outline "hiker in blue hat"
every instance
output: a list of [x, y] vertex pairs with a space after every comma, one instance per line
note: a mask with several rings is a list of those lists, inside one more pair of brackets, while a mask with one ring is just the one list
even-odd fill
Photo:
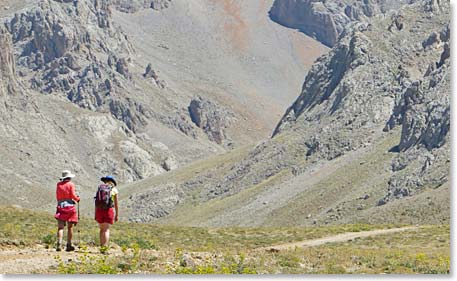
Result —
[[118, 195], [119, 191], [116, 187], [117, 185], [116, 181], [113, 176], [107, 176], [100, 178], [103, 184], [99, 184], [95, 198], [95, 220], [99, 223], [100, 231], [100, 244], [102, 253], [107, 253], [109, 242], [109, 234], [110, 236], [109, 228], [113, 223], [118, 221]]

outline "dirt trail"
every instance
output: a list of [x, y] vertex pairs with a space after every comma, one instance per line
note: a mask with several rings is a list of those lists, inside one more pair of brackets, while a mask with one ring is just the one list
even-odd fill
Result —
[[[22, 249], [14, 247], [9, 247], [5, 249], [0, 249], [0, 274], [29, 274], [40, 273], [44, 274], [49, 272], [49, 267], [57, 267], [58, 263], [55, 257], [59, 257], [64, 262], [66, 262], [79, 259], [85, 253], [81, 251], [69, 252], [62, 251], [57, 253], [54, 249], [47, 249], [41, 245], [37, 245], [31, 248], [26, 248]], [[89, 247], [86, 251], [87, 255], [91, 256], [96, 255], [101, 255], [96, 247]], [[120, 249], [110, 249], [110, 256], [116, 256], [124, 254]]]
[[360, 238], [392, 233], [404, 231], [409, 230], [416, 229], [419, 227], [413, 227], [408, 227], [397, 228], [387, 229], [383, 229], [367, 231], [353, 232], [349, 232], [327, 237], [290, 243], [288, 243], [272, 246], [259, 248], [259, 250], [277, 251], [282, 250], [293, 249], [296, 247], [309, 247], [322, 245], [327, 243], [340, 242], [344, 242], [352, 240], [356, 238]]

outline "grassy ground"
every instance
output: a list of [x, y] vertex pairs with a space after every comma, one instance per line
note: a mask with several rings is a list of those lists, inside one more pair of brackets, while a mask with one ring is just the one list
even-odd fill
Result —
[[[162, 226], [147, 224], [121, 223], [112, 226], [112, 246], [122, 251], [122, 255], [88, 255], [85, 251], [98, 243], [96, 223], [90, 219], [84, 218], [75, 230], [75, 242], [80, 242], [80, 251], [77, 259], [65, 260], [57, 256], [57, 266], [53, 266], [46, 270], [47, 273], [448, 273], [450, 268], [450, 230], [448, 225], [436, 226], [423, 226], [418, 229], [398, 233], [358, 239], [352, 241], [276, 252], [258, 249], [261, 247], [334, 235], [340, 233], [395, 227], [393, 225], [347, 225], [323, 227], [289, 228], [217, 228], [219, 229]], [[51, 215], [10, 207], [0, 207], [0, 247], [23, 249], [40, 244], [50, 248], [54, 247], [55, 239], [55, 221]]]
[[[295, 198], [287, 204], [276, 210], [272, 214], [271, 224], [282, 225], [305, 224], [310, 224], [311, 220], [307, 219], [307, 215], [310, 214], [321, 223], [332, 223], [331, 215], [336, 217], [335, 221], [344, 217], [347, 218], [357, 219], [364, 218], [364, 209], [376, 206], [376, 202], [385, 195], [386, 187], [390, 174], [389, 166], [395, 154], [387, 151], [398, 143], [400, 136], [399, 131], [394, 132], [359, 156], [349, 160], [334, 172]], [[357, 199], [367, 194], [371, 196], [366, 200]], [[338, 210], [337, 215], [333, 212], [328, 212], [329, 209]], [[357, 207], [363, 204], [363, 210], [357, 210]]]

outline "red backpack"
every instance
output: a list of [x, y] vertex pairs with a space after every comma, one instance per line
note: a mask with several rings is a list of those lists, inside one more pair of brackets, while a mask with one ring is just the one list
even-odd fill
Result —
[[108, 209], [113, 207], [114, 205], [111, 194], [112, 187], [106, 184], [102, 184], [98, 186], [98, 189], [95, 198], [95, 204], [96, 208], [103, 209]]

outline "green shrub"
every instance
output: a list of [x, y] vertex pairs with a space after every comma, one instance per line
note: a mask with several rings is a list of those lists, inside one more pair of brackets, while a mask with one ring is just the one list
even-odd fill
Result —
[[337, 264], [336, 263], [335, 261], [331, 260], [332, 261], [328, 261], [325, 265], [325, 268], [324, 273], [327, 274], [342, 274], [347, 273], [346, 269], [341, 265]]
[[47, 249], [51, 247], [55, 244], [57, 239], [55, 234], [47, 234], [41, 238], [41, 242], [45, 244]]
[[182, 249], [178, 248], [175, 252], [174, 258], [173, 265], [167, 267], [167, 273], [182, 274], [257, 274], [256, 270], [250, 267], [245, 264], [245, 255], [241, 253], [237, 256], [233, 256], [227, 255], [221, 260], [217, 260], [217, 258], [213, 260], [206, 260], [203, 264], [197, 265], [188, 265], [183, 253]]
[[104, 255], [89, 255], [84, 248], [79, 248], [84, 254], [79, 255], [77, 259], [64, 262], [59, 255], [55, 257], [58, 264], [57, 268], [57, 272], [63, 274], [108, 274], [131, 273], [135, 273], [139, 268], [140, 250], [138, 245], [133, 245], [132, 254], [125, 254], [121, 258], [111, 257]]
[[113, 238], [112, 241], [118, 245], [122, 247], [132, 247], [132, 245], [136, 244], [138, 245], [140, 249], [145, 249], [152, 250], [150, 249], [158, 250], [159, 248], [152, 240], [148, 240], [142, 237], [124, 237], [120, 238]]
[[300, 266], [300, 260], [298, 257], [290, 255], [281, 255], [279, 256], [278, 257], [279, 260], [278, 260], [277, 264], [282, 267], [286, 267], [295, 268]]

